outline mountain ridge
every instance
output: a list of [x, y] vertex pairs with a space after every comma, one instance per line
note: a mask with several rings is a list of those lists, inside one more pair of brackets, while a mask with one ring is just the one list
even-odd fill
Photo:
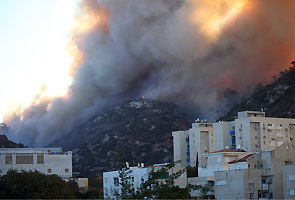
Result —
[[100, 173], [104, 171], [114, 170], [119, 168], [122, 159], [133, 165], [139, 163], [152, 164], [162, 162], [169, 162], [173, 160], [173, 150], [172, 131], [185, 130], [191, 127], [192, 122], [186, 114], [175, 104], [145, 99], [137, 99], [139, 100], [128, 101], [100, 114], [94, 116], [75, 128], [68, 134], [53, 142], [48, 146], [60, 146], [67, 150], [73, 150], [73, 166], [74, 170], [79, 171], [83, 174], [87, 175]]

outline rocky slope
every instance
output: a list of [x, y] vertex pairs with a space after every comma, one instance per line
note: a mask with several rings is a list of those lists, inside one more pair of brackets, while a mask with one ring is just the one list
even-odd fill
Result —
[[6, 132], [7, 134], [8, 128], [5, 123], [0, 123], [0, 148], [24, 148], [24, 145], [20, 143], [18, 144], [13, 142], [9, 140], [8, 139], [6, 135], [5, 136]]
[[132, 165], [136, 165], [141, 162], [149, 164], [173, 161], [173, 150], [172, 131], [189, 129], [191, 126], [191, 122], [188, 118], [177, 106], [173, 104], [143, 99], [133, 101], [129, 101], [101, 114], [93, 117], [75, 128], [72, 132], [50, 144], [50, 146], [60, 146], [67, 150], [73, 150], [73, 163], [74, 171], [78, 171], [88, 176], [106, 171], [115, 170], [119, 168], [120, 164], [120, 160], [128, 161]]
[[232, 120], [237, 116], [237, 112], [247, 110], [259, 110], [263, 109], [266, 113], [266, 116], [278, 117], [287, 118], [295, 118], [295, 66], [281, 72], [279, 78], [274, 77], [274, 81], [266, 86], [258, 85], [252, 95], [243, 101], [232, 108], [227, 114], [223, 116], [220, 120]]

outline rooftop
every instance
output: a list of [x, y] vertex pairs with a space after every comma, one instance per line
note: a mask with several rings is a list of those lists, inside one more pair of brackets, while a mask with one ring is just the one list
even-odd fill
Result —
[[213, 152], [209, 152], [212, 153], [227, 153], [242, 152], [247, 152], [243, 150], [226, 149], [222, 149], [222, 150], [215, 151]]
[[232, 164], [239, 162], [244, 162], [248, 159], [256, 154], [257, 153], [251, 153], [237, 160], [231, 161], [227, 163]]

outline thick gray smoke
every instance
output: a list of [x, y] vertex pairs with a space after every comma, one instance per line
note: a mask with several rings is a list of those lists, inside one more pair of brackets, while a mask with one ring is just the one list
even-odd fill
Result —
[[[223, 91], [228, 87], [244, 93], [259, 82], [268, 82], [270, 78], [288, 65], [294, 53], [295, 38], [295, 5], [293, 0], [270, 0], [252, 1], [245, 11], [238, 14], [238, 16], [223, 27], [214, 39], [207, 36], [201, 29], [202, 24], [207, 23], [207, 18], [199, 19], [202, 23], [194, 23], [190, 20], [191, 14], [201, 0], [192, 1], [174, 0], [84, 0], [81, 5], [84, 11], [96, 15], [100, 15], [102, 9], [108, 12], [107, 24], [95, 26], [85, 32], [74, 31], [72, 39], [82, 53], [83, 63], [75, 68], [73, 83], [69, 89], [69, 96], [65, 98], [49, 99], [39, 99], [24, 111], [12, 113], [6, 117], [6, 122], [11, 127], [9, 135], [10, 139], [32, 146], [40, 146], [45, 145], [70, 131], [74, 127], [94, 114], [105, 109], [109, 106], [127, 99], [139, 98], [143, 95], [147, 98], [176, 102], [182, 105], [189, 105], [198, 107], [201, 114], [213, 120], [217, 117], [216, 110], [222, 109], [225, 103], [223, 99]], [[215, 13], [207, 13], [208, 18]]]

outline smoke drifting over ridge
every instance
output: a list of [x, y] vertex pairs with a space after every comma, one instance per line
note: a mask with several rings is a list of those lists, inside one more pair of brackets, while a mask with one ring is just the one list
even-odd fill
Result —
[[45, 145], [66, 133], [78, 124], [113, 103], [118, 103], [127, 99], [137, 98], [143, 95], [149, 98], [177, 102], [183, 105], [189, 104], [198, 106], [203, 114], [212, 119], [216, 117], [212, 111], [223, 107], [222, 94], [225, 88], [232, 88], [242, 93], [259, 82], [268, 82], [273, 75], [288, 66], [295, 53], [295, 4], [293, 0], [283, 0], [237, 1], [234, 5], [232, 0], [214, 0], [210, 1], [194, 0], [147, 0], [143, 1], [131, 0], [84, 0], [81, 4], [83, 13], [80, 17], [80, 23], [73, 31], [69, 48], [75, 58], [72, 68], [73, 83], [70, 87], [67, 96], [53, 99], [38, 96], [29, 108], [6, 115], [5, 121], [11, 128], [9, 135], [10, 139], [30, 145], [35, 146]]

